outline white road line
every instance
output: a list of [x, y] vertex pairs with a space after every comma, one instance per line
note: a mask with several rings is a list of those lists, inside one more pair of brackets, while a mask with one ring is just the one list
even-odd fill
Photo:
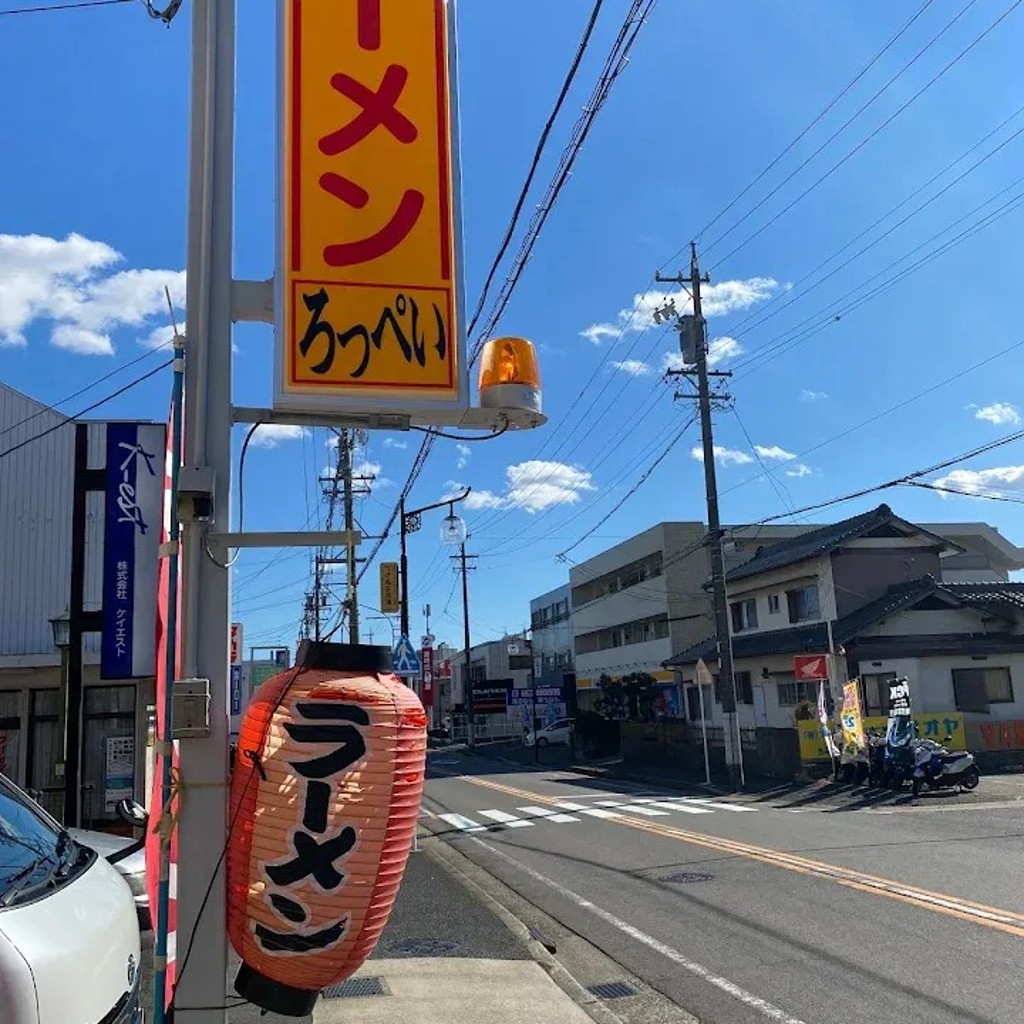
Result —
[[512, 828], [532, 827], [533, 822], [525, 821], [503, 811], [495, 809], [480, 810], [479, 814], [490, 819]]
[[587, 809], [586, 805], [581, 804], [570, 801], [559, 801], [554, 805], [564, 810], [572, 811], [576, 812], [583, 811]]
[[754, 811], [756, 808], [747, 807], [729, 803], [720, 802], [702, 798], [680, 798], [678, 802], [685, 803], [691, 803], [709, 807], [741, 813]]
[[778, 1024], [806, 1024], [802, 1020], [787, 1013], [773, 1004], [753, 994], [696, 962], [691, 960], [678, 951], [626, 922], [544, 875], [532, 869], [484, 841], [475, 838], [471, 840], [533, 879], [549, 887], [581, 908], [589, 911], [606, 923], [660, 954], [668, 960]]
[[602, 808], [583, 808], [579, 813], [602, 819], [618, 819], [623, 816], [618, 812]]
[[614, 808], [645, 816], [655, 817], [656, 816], [668, 816], [666, 812], [662, 810], [658, 810], [651, 807], [628, 803], [624, 804], [619, 801], [601, 800], [595, 802], [600, 806]]
[[557, 812], [548, 807], [529, 806], [517, 807], [518, 812], [534, 817], [541, 818], [558, 823], [578, 822], [580, 819], [572, 815]]
[[453, 813], [439, 814], [439, 818], [449, 824], [463, 831], [470, 832], [479, 832], [486, 831], [485, 827], [478, 824], [471, 819], [462, 815]]
[[651, 806], [661, 808], [672, 811], [677, 811], [690, 814], [709, 814], [713, 813], [713, 809], [698, 806], [679, 803], [674, 803], [666, 801], [651, 801]]

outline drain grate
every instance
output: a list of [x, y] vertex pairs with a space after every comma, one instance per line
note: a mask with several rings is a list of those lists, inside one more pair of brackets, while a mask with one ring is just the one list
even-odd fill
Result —
[[389, 995], [381, 978], [375, 976], [365, 977], [351, 978], [339, 984], [333, 985], [322, 991], [322, 996], [327, 999], [348, 998], [358, 998]]
[[637, 990], [626, 982], [617, 981], [619, 982], [600, 983], [586, 987], [590, 993], [601, 999], [615, 999], [633, 996], [638, 994]]
[[438, 956], [453, 952], [459, 949], [459, 943], [447, 939], [423, 937], [424, 938], [408, 938], [386, 942], [386, 947], [389, 951], [407, 954], [413, 956]]
[[712, 874], [703, 872], [687, 872], [685, 871], [662, 877], [660, 881], [664, 883], [673, 884], [691, 884], [713, 880], [714, 876]]

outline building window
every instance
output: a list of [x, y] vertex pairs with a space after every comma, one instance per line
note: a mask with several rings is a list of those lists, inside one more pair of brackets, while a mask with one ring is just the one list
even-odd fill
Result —
[[735, 685], [736, 699], [737, 703], [749, 705], [753, 705], [752, 686], [752, 677], [749, 671], [735, 672]]
[[868, 673], [861, 676], [862, 713], [865, 717], [878, 716], [887, 716], [889, 712], [889, 684], [895, 677], [893, 672], [887, 673]]
[[963, 711], [987, 712], [991, 703], [1012, 703], [1014, 699], [1009, 669], [1005, 667], [983, 667], [985, 668], [952, 669], [952, 677], [957, 709]]
[[732, 603], [731, 608], [732, 627], [734, 632], [740, 632], [746, 630], [756, 629], [758, 625], [756, 599], [752, 598]]
[[780, 600], [778, 594], [772, 594], [768, 596], [768, 608], [769, 614], [775, 614], [779, 612], [780, 608]]
[[811, 584], [804, 587], [786, 592], [790, 623], [794, 623], [816, 619], [820, 618], [819, 594], [817, 584]]
[[817, 701], [817, 682], [800, 680], [791, 682], [781, 682], [777, 684], [778, 690], [778, 701], [780, 706], [794, 706], [804, 701]]

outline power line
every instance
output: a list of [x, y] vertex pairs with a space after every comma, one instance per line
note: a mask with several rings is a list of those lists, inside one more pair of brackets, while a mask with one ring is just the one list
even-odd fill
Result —
[[171, 365], [174, 360], [167, 360], [152, 370], [139, 377], [68, 418], [16, 444], [0, 453], [0, 460], [41, 439], [73, 423], [96, 409], [118, 397]]
[[467, 337], [472, 334], [483, 310], [488, 293], [498, 268], [510, 244], [529, 191], [539, 166], [546, 143], [574, 80], [588, 46], [604, 0], [596, 0], [583, 34], [556, 101], [540, 135], [529, 169], [511, 216], [502, 242], [488, 272], [474, 312], [467, 328]]
[[571, 545], [560, 552], [556, 557], [563, 558], [582, 543], [619, 510], [629, 498], [633, 496], [646, 481], [657, 467], [666, 458], [696, 420], [697, 416], [693, 414], [648, 467], [637, 481], [622, 497], [608, 513]]
[[138, 2], [135, 0], [77, 0], [77, 2], [69, 2], [52, 5], [45, 5], [20, 8], [0, 11], [0, 16], [7, 16], [62, 11], [78, 9], [95, 8]]
[[150, 350], [141, 355], [119, 366], [74, 392], [13, 424], [0, 430], [0, 437], [36, 419], [56, 410], [61, 406], [79, 397], [127, 369], [151, 357], [159, 351], [170, 347], [170, 342]]
[[841, 496], [811, 505], [805, 506], [790, 513], [785, 513], [760, 519], [756, 525], [764, 525], [793, 516], [821, 510], [884, 490], [898, 486], [911, 484], [923, 477], [946, 469], [1024, 438], [1024, 430], [1020, 430], [972, 449], [953, 457], [942, 460], [929, 466], [886, 481], [882, 483], [857, 490]]
[[[942, 78], [1006, 19], [1024, 0], [1015, 0], [1004, 12], [917, 91], [822, 175], [790, 202], [716, 262], [712, 270], [728, 260], [780, 219], [866, 146], [907, 109], [922, 95]], [[977, 0], [971, 0], [946, 27], [951, 25]]]
[[[757, 184], [833, 109], [925, 12], [935, 0], [926, 0], [911, 18], [899, 29], [855, 76], [799, 133], [758, 175], [697, 233], [696, 238], [699, 241], [706, 231], [731, 209]], [[661, 268], [674, 261], [685, 247], [678, 250]]]

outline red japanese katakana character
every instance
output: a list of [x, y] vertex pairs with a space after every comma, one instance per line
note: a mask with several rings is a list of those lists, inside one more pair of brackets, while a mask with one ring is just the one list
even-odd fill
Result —
[[395, 107], [408, 80], [408, 70], [403, 66], [391, 64], [385, 72], [380, 87], [374, 91], [346, 74], [337, 73], [331, 77], [331, 86], [342, 95], [350, 99], [361, 108], [355, 118], [342, 128], [321, 138], [318, 144], [321, 152], [329, 156], [335, 156], [360, 142], [379, 126], [386, 128], [398, 141], [408, 144], [415, 140], [418, 134], [416, 126]]
[[381, 21], [380, 0], [358, 0], [357, 18], [358, 30], [358, 41], [361, 48], [368, 50], [379, 50], [381, 39]]
[[[368, 262], [393, 250], [406, 238], [415, 226], [425, 204], [425, 198], [422, 192], [410, 189], [405, 191], [396, 211], [391, 218], [379, 231], [368, 237], [354, 242], [329, 244], [323, 248], [324, 261], [330, 266], [335, 267], [359, 265]], [[328, 172], [321, 176], [320, 185], [327, 192], [357, 208], [363, 208], [369, 200], [368, 193], [354, 182], [337, 174]]]

